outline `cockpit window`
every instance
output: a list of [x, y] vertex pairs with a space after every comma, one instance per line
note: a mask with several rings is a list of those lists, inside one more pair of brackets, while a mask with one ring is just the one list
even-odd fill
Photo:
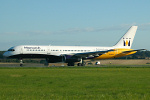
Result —
[[7, 51], [16, 51], [14, 49], [10, 49]]

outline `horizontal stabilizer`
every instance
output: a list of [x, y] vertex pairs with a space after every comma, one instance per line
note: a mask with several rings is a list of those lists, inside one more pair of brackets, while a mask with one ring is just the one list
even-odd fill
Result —
[[128, 53], [136, 51], [143, 51], [147, 49], [140, 49], [136, 50], [133, 50], [121, 52], [124, 53]]

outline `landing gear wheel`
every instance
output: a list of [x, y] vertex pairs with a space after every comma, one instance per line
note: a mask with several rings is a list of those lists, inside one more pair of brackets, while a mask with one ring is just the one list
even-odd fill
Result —
[[76, 65], [80, 66], [83, 64], [79, 63]]
[[76, 65], [81, 66], [85, 66], [86, 63], [79, 63]]
[[20, 64], [20, 67], [24, 66], [22, 65], [24, 64]]
[[70, 62], [69, 64], [68, 62], [68, 66], [74, 66], [74, 62]]

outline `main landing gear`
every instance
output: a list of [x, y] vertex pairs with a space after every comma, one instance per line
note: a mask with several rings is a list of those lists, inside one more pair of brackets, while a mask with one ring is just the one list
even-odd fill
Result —
[[76, 64], [79, 66], [85, 66], [86, 64], [81, 57], [80, 63]]
[[74, 62], [68, 62], [68, 64], [66, 65], [70, 66], [74, 66]]
[[86, 63], [79, 63], [76, 65], [81, 66], [85, 66]]
[[[77, 64], [77, 66], [85, 66], [86, 63], [82, 60], [82, 57], [80, 60], [80, 63]], [[75, 64], [74, 63], [76, 62], [68, 62], [68, 66], [74, 66]]]

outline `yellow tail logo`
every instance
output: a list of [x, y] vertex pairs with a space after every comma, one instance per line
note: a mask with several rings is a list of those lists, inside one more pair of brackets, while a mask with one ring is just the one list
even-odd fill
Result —
[[126, 46], [130, 46], [130, 40], [123, 40], [123, 41], [124, 44], [122, 45]]

